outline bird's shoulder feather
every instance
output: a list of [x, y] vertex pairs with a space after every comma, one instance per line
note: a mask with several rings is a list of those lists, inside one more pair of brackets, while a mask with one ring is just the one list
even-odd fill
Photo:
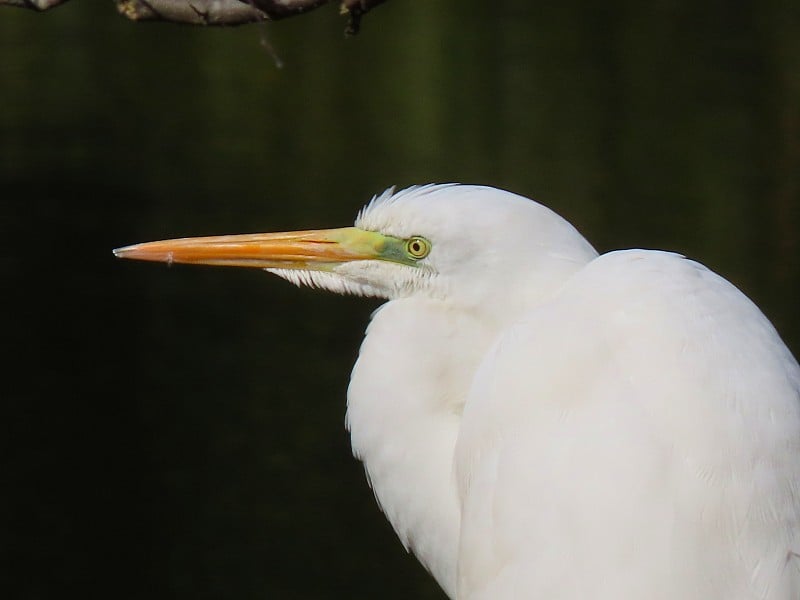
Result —
[[792, 559], [800, 534], [800, 368], [764, 315], [734, 286], [701, 265], [669, 253], [626, 250], [601, 256], [575, 275], [552, 299], [536, 307], [501, 335], [479, 368], [467, 402], [457, 445], [456, 466], [462, 509], [458, 586], [463, 597], [656, 598], [764, 598], [787, 600], [800, 595], [800, 571]]

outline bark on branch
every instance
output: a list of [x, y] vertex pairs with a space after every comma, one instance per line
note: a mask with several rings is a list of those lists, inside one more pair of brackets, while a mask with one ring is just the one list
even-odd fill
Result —
[[0, 6], [4, 5], [30, 9], [38, 11], [44, 11], [59, 5], [67, 1], [68, 0], [0, 0]]
[[262, 21], [269, 19], [269, 15], [249, 4], [236, 0], [116, 0], [117, 9], [119, 13], [130, 20], [139, 21], [152, 21], [156, 20], [195, 25], [209, 25], [213, 26], [230, 25], [237, 25]]
[[[244, 24], [268, 20], [276, 20], [302, 14], [328, 3], [332, 0], [114, 0], [120, 14], [131, 20], [156, 20], [195, 25], [215, 26]], [[341, 0], [340, 12], [348, 17], [347, 34], [354, 34], [358, 32], [361, 18], [364, 14], [386, 0]], [[0, 0], [0, 6], [11, 6], [41, 11], [49, 10], [69, 0]]]

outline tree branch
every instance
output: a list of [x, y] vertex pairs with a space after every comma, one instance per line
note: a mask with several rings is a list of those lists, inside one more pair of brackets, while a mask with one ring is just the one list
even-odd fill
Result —
[[[114, 0], [119, 13], [128, 19], [136, 21], [155, 20], [195, 25], [213, 26], [236, 25], [271, 20], [276, 20], [299, 15], [315, 9], [330, 2], [330, 0]], [[341, 0], [340, 12], [349, 17], [345, 34], [352, 35], [358, 32], [362, 16], [367, 12], [386, 0]], [[41, 11], [49, 10], [69, 0], [0, 0], [0, 6], [11, 6]]]
[[237, 0], [116, 0], [117, 9], [120, 14], [133, 21], [156, 20], [195, 25], [210, 25], [214, 26], [229, 25], [237, 25], [268, 20], [270, 16], [251, 5]]
[[22, 8], [26, 8], [38, 11], [44, 11], [59, 5], [69, 0], [0, 0], [0, 6], [4, 5]]
[[328, 3], [331, 0], [242, 0], [248, 2], [268, 15], [270, 19], [276, 20], [302, 14]]

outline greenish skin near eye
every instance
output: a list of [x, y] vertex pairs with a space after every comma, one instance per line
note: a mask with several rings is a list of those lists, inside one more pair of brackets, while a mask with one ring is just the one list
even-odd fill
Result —
[[430, 243], [426, 239], [419, 236], [414, 236], [406, 240], [405, 248], [407, 253], [411, 258], [419, 260], [426, 257], [430, 252]]
[[370, 240], [370, 245], [373, 249], [372, 251], [377, 255], [376, 258], [409, 266], [417, 266], [419, 262], [430, 254], [432, 247], [431, 242], [425, 238], [420, 236], [412, 236], [408, 238], [398, 238], [375, 233], [368, 233], [367, 235], [374, 239]]

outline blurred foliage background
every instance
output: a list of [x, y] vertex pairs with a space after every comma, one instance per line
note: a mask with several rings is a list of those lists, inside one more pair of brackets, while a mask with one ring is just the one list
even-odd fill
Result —
[[[4, 448], [2, 455], [2, 597], [36, 599], [77, 593], [86, 598], [442, 598], [434, 582], [404, 551], [379, 512], [342, 427], [348, 374], [374, 302], [300, 290], [256, 271], [156, 266], [115, 261], [109, 250], [132, 242], [178, 236], [347, 225], [368, 197], [390, 185], [454, 181], [490, 184], [536, 198], [571, 220], [602, 251], [633, 246], [677, 250], [701, 261], [738, 284], [772, 319], [796, 355], [800, 343], [800, 4], [786, 0], [738, 2], [671, 0], [642, 2], [391, 1], [369, 14], [357, 39], [342, 39], [343, 22], [332, 7], [268, 26], [221, 30], [130, 23], [116, 16], [110, 2], [76, 0], [46, 14], [0, 11], [0, 270], [2, 289]], [[286, 66], [279, 71], [259, 41], [266, 34]]]

